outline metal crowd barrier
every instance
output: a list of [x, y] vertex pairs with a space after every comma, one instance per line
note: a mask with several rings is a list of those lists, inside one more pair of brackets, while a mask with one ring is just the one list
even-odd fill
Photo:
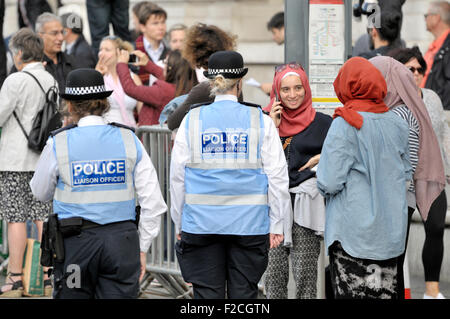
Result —
[[[151, 126], [141, 126], [136, 130], [136, 134], [142, 142], [152, 161], [157, 173], [162, 194], [168, 207], [168, 212], [161, 217], [161, 229], [160, 233], [153, 241], [149, 252], [147, 256], [147, 273], [141, 285], [141, 296], [146, 293], [148, 287], [155, 278], [170, 294], [173, 298], [192, 298], [192, 289], [186, 285], [182, 278], [180, 269], [176, 257], [174, 246], [176, 240], [174, 230], [174, 225], [171, 219], [170, 212], [170, 193], [169, 189], [170, 167], [170, 160], [173, 143], [172, 138], [172, 133], [166, 126], [155, 125]], [[318, 281], [318, 293], [317, 297], [322, 300], [325, 296], [324, 279], [325, 258], [322, 246], [319, 260]], [[265, 273], [258, 285], [261, 298], [265, 298], [264, 280]]]
[[164, 199], [168, 207], [168, 212], [161, 216], [161, 227], [160, 234], [153, 241], [149, 252], [147, 256], [147, 273], [141, 285], [141, 296], [146, 293], [147, 289], [151, 284], [154, 279], [166, 289], [173, 298], [192, 298], [192, 289], [183, 281], [175, 252], [175, 245], [176, 241], [174, 227], [170, 214], [170, 195], [169, 191], [170, 165], [170, 157], [173, 144], [172, 137], [172, 131], [165, 126], [154, 125], [152, 126], [140, 126], [136, 131], [136, 135], [142, 142], [151, 159], [157, 173], [160, 187]]

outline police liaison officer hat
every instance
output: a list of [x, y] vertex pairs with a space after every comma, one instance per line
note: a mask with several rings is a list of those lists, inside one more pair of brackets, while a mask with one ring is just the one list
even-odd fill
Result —
[[244, 68], [244, 64], [242, 56], [240, 53], [233, 51], [219, 51], [214, 53], [209, 57], [208, 62], [208, 70], [203, 72], [206, 77], [211, 79], [218, 75], [221, 75], [225, 78], [234, 79], [238, 78], [242, 78], [248, 72], [248, 68]]
[[82, 100], [101, 99], [106, 98], [111, 95], [113, 91], [107, 91], [105, 85], [104, 80], [102, 74], [94, 69], [85, 68], [82, 68], [71, 71], [67, 76], [65, 89], [64, 93], [60, 93], [61, 97], [67, 100]]

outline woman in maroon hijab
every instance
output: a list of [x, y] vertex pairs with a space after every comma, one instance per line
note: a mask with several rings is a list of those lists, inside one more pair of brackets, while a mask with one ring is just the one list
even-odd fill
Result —
[[279, 132], [288, 165], [289, 177], [289, 182], [293, 212], [289, 212], [284, 225], [284, 244], [269, 250], [269, 262], [265, 278], [265, 287], [268, 299], [287, 299], [287, 286], [289, 275], [289, 255], [292, 261], [296, 290], [296, 298], [303, 299], [308, 298], [312, 299], [316, 298], [317, 275], [317, 267], [320, 250], [320, 236], [323, 232], [325, 212], [324, 202], [316, 187], [316, 175], [314, 167], [318, 162], [324, 140], [332, 120], [330, 116], [315, 111], [312, 105], [311, 91], [306, 73], [298, 63], [290, 63], [277, 67], [273, 82], [270, 104], [263, 110], [269, 112]]

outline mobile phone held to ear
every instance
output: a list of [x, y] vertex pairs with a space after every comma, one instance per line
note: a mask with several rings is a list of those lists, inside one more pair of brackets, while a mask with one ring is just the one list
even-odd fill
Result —
[[130, 54], [129, 57], [129, 63], [134, 63], [138, 62], [138, 57], [134, 54]]
[[[275, 90], [275, 101], [278, 102], [279, 102], [278, 94]], [[281, 114], [277, 114], [277, 118], [280, 119], [281, 118]]]

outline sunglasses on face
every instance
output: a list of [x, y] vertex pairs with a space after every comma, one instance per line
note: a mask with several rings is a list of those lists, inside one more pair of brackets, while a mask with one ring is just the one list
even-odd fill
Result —
[[106, 37], [102, 38], [102, 42], [104, 40], [113, 40], [113, 41], [118, 39], [118, 36], [112, 35], [107, 35], [109, 36], [104, 36]]
[[287, 68], [288, 67], [292, 69], [299, 69], [303, 70], [303, 67], [299, 64], [296, 62], [290, 62], [290, 63], [279, 65], [275, 67], [275, 72], [277, 73], [281, 72]]
[[407, 68], [414, 74], [416, 71], [420, 74], [424, 74], [424, 69], [422, 67], [418, 68], [416, 68], [411, 66]]

